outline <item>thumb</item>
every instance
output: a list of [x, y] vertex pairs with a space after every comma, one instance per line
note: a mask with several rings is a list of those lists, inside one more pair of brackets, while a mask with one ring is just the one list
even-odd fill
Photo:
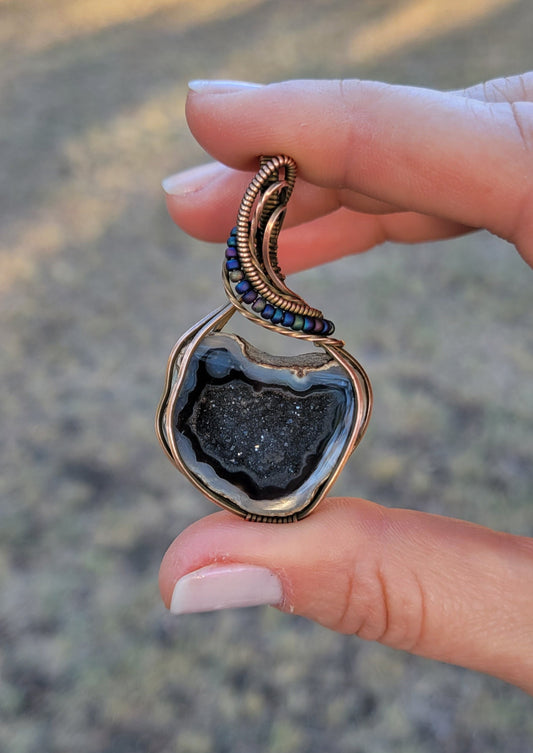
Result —
[[409, 510], [387, 509], [363, 500], [333, 499], [324, 501], [316, 512], [297, 524], [281, 526], [245, 522], [224, 511], [207, 517], [185, 530], [171, 545], [161, 565], [160, 587], [165, 602], [175, 614], [269, 603], [313, 620], [329, 628], [424, 656], [492, 674], [533, 693], [533, 540], [496, 532], [470, 523]]

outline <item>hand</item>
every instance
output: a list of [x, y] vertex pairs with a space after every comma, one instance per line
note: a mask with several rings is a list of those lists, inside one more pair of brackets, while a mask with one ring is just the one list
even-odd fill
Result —
[[[260, 155], [289, 154], [298, 162], [299, 176], [280, 243], [280, 264], [288, 272], [368, 249], [386, 240], [413, 242], [450, 237], [477, 228], [486, 228], [513, 243], [527, 262], [533, 266], [533, 72], [451, 93], [357, 81], [331, 82], [294, 81], [262, 87], [195, 81], [187, 101], [187, 117], [194, 136], [218, 162], [171, 177], [164, 182], [169, 210], [176, 222], [189, 233], [203, 239], [223, 242], [235, 221], [238, 205]], [[389, 509], [358, 499], [329, 499], [299, 524], [280, 526], [247, 523], [226, 512], [215, 513], [189, 527], [173, 542], [162, 563], [160, 581], [164, 602], [178, 612], [266, 603], [302, 615], [333, 629], [425, 656], [492, 674], [533, 693], [533, 541], [457, 520], [407, 510]]]

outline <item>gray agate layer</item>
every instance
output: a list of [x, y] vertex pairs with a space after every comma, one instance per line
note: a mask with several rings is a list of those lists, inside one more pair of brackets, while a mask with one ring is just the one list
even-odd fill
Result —
[[310, 504], [334, 470], [349, 441], [357, 408], [353, 385], [343, 368], [325, 352], [286, 357], [274, 357], [261, 352], [235, 335], [211, 333], [199, 344], [192, 357], [175, 404], [172, 423], [175, 441], [183, 462], [206, 489], [235, 504], [245, 512], [255, 516], [287, 516], [299, 513]]

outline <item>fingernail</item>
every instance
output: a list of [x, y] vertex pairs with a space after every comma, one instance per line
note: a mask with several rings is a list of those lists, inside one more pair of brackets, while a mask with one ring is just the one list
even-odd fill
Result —
[[230, 93], [249, 88], [261, 88], [262, 84], [241, 81], [223, 80], [194, 80], [188, 83], [189, 88], [193, 93], [210, 94], [220, 93], [221, 94]]
[[181, 614], [212, 611], [222, 609], [263, 605], [278, 605], [282, 600], [283, 594], [281, 582], [277, 575], [266, 568], [250, 565], [233, 564], [229, 565], [211, 565], [185, 575], [175, 585], [171, 601], [170, 612], [177, 615]]
[[178, 196], [182, 196], [199, 191], [218, 173], [219, 167], [218, 163], [211, 163], [192, 168], [172, 175], [165, 178], [162, 182], [163, 189], [167, 195]]

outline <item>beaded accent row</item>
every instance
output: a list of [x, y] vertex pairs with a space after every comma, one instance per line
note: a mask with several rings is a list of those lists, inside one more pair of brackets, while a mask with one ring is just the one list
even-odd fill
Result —
[[274, 306], [258, 293], [246, 277], [241, 265], [237, 248], [237, 227], [234, 227], [227, 241], [227, 247], [225, 251], [225, 273], [235, 296], [239, 298], [240, 302], [247, 305], [252, 313], [254, 312], [263, 319], [269, 321], [274, 325], [280, 326], [294, 331], [325, 336], [331, 335], [334, 331], [335, 327], [333, 322], [319, 316], [309, 316], [295, 313], [278, 306]]

